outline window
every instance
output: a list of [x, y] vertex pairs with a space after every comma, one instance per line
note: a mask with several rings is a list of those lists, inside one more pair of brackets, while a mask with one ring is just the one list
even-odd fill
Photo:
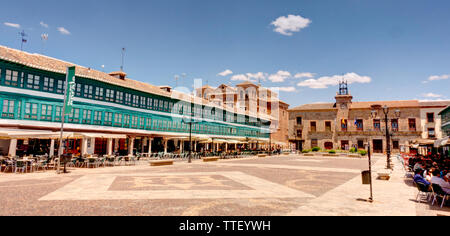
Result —
[[151, 98], [147, 98], [147, 109], [152, 109], [153, 107], [153, 99]]
[[93, 97], [93, 86], [91, 85], [84, 85], [84, 96], [85, 98], [89, 98], [92, 99]]
[[107, 101], [114, 102], [114, 95], [115, 91], [111, 89], [106, 89], [105, 100]]
[[312, 139], [311, 142], [311, 148], [319, 147], [318, 146], [318, 140], [316, 139]]
[[129, 128], [130, 126], [130, 115], [124, 115], [123, 117], [123, 121], [124, 127]]
[[331, 132], [331, 123], [332, 122], [328, 121], [326, 122], [325, 123], [325, 129], [327, 132]]
[[91, 124], [92, 112], [91, 110], [83, 110], [83, 121], [82, 119], [83, 124]]
[[140, 100], [140, 107], [142, 108], [146, 108], [146, 98], [142, 96]]
[[54, 80], [53, 78], [45, 77], [44, 78], [43, 91], [54, 92]]
[[137, 116], [132, 116], [132, 125], [131, 123], [132, 128], [136, 129], [136, 127], [137, 129], [139, 125], [138, 122], [139, 120]]
[[298, 130], [297, 131], [297, 138], [302, 138], [302, 130], [300, 129]]
[[364, 142], [363, 140], [358, 140], [357, 143], [358, 149], [363, 149], [364, 151], [365, 147]]
[[434, 123], [435, 121], [434, 113], [427, 113], [427, 122], [430, 123]]
[[311, 132], [316, 132], [317, 131], [316, 122], [311, 122]]
[[27, 88], [32, 89], [39, 90], [40, 88], [40, 76], [29, 74], [28, 75], [27, 84]]
[[6, 70], [5, 85], [16, 86], [17, 88], [18, 84], [18, 73], [20, 73], [16, 71]]
[[53, 120], [52, 119], [52, 114], [53, 106], [49, 105], [42, 104], [41, 107], [41, 115], [40, 120], [49, 121]]
[[147, 130], [151, 130], [151, 120], [152, 122], [151, 118], [146, 118], [146, 128]]
[[55, 109], [55, 121], [61, 121], [62, 117], [62, 108], [63, 110], [62, 106], [56, 106]]
[[397, 140], [393, 140], [393, 148], [394, 150], [398, 150], [399, 148], [399, 141]]
[[428, 128], [428, 137], [431, 138], [435, 138], [436, 137], [435, 133], [435, 129], [433, 128]]
[[101, 125], [102, 123], [102, 113], [104, 112], [98, 111], [94, 111], [94, 125]]
[[131, 105], [131, 94], [125, 93], [125, 104], [127, 105]]
[[357, 119], [355, 123], [357, 131], [363, 131], [364, 129], [363, 120], [361, 119]]
[[137, 107], [139, 106], [139, 96], [135, 95], [132, 95], [132, 106]]
[[103, 91], [104, 93], [104, 89], [100, 87], [96, 87], [95, 92], [95, 99], [99, 100], [103, 100], [104, 99], [103, 95], [104, 97]]
[[325, 142], [324, 144], [324, 148], [327, 150], [332, 150], [334, 146], [333, 142]]
[[76, 83], [76, 88], [75, 93], [76, 91], [76, 96], [81, 97], [82, 95], [82, 85], [78, 83]]
[[69, 122], [72, 123], [79, 123], [80, 121], [80, 109], [78, 108], [73, 108], [70, 114], [69, 115]]
[[341, 122], [341, 130], [345, 132], [347, 131], [348, 127], [348, 123], [346, 119], [343, 119]]
[[399, 126], [398, 119], [393, 119], [391, 122], [392, 131], [397, 132], [399, 130]]
[[26, 103], [25, 108], [25, 117], [23, 118], [28, 119], [37, 120], [38, 118], [38, 104], [34, 103]]
[[123, 103], [123, 92], [117, 91], [116, 94], [116, 103]]
[[297, 125], [300, 125], [298, 126], [302, 125], [302, 117], [297, 117], [296, 121], [297, 119]]
[[410, 131], [416, 131], [416, 119], [412, 118], [408, 120], [409, 128]]
[[145, 129], [145, 117], [140, 117], [139, 120], [139, 129]]
[[379, 119], [375, 119], [373, 120], [374, 126], [374, 130], [376, 131], [380, 131], [381, 129], [381, 121]]
[[113, 113], [111, 112], [105, 112], [104, 123], [105, 126], [112, 126], [113, 118]]
[[65, 86], [65, 81], [63, 80], [58, 80], [57, 83], [57, 87], [56, 92], [60, 94], [64, 94]]
[[3, 101], [2, 117], [4, 118], [14, 118], [14, 107], [15, 101], [13, 100], [9, 100], [6, 99], [4, 100]]
[[122, 115], [120, 113], [116, 113], [115, 115], [114, 122], [114, 126], [121, 127], [122, 125]]

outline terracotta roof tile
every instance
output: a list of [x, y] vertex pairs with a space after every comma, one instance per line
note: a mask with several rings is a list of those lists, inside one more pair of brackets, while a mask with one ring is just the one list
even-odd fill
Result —
[[[177, 99], [189, 102], [193, 100], [197, 103], [209, 104], [209, 101], [201, 98], [195, 98], [188, 94], [179, 92], [172, 90], [172, 92], [167, 92], [156, 86], [146, 83], [130, 79], [131, 78], [120, 79], [103, 72], [61, 60], [38, 54], [34, 54], [17, 50], [0, 45], [0, 59], [33, 68], [62, 74], [66, 74], [67, 67], [72, 66], [76, 66], [76, 75], [80, 77], [91, 79], [139, 91], [158, 95], [175, 99]], [[126, 74], [123, 72], [112, 72], [112, 74]], [[232, 109], [222, 108], [231, 112], [237, 112]], [[268, 119], [269, 118], [263, 115], [262, 118]], [[237, 111], [240, 115], [245, 113]], [[254, 116], [256, 114], [250, 114]]]
[[291, 111], [307, 111], [312, 110], [310, 111], [317, 110], [332, 110], [337, 109], [333, 106], [336, 104], [332, 103], [316, 103], [312, 104], [308, 104], [302, 105], [288, 110]]

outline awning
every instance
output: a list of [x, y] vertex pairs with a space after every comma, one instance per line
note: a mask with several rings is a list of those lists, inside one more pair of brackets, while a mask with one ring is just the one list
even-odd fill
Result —
[[223, 143], [228, 143], [228, 141], [223, 139], [214, 139], [213, 142], [216, 143], [220, 143], [218, 144]]
[[435, 140], [427, 139], [418, 139], [414, 141], [414, 144], [425, 145], [425, 146], [429, 145], [433, 145], [435, 144]]
[[94, 138], [115, 139], [126, 139], [127, 137], [126, 135], [116, 134], [111, 134], [93, 133], [75, 133], [75, 136], [80, 136], [88, 138]]
[[[58, 139], [60, 138], [60, 134], [59, 132], [41, 131], [25, 131], [27, 132], [21, 131], [9, 131], [6, 136], [2, 136], [2, 138], [15, 139]], [[63, 138], [65, 139], [69, 138], [74, 137], [74, 133], [70, 132], [64, 132], [63, 134]]]
[[435, 141], [434, 146], [436, 148], [437, 148], [447, 145], [449, 140], [449, 137], [445, 137], [447, 138], [440, 139]]

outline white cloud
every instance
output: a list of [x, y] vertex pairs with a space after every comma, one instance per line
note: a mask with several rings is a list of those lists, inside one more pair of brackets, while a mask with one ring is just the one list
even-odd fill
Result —
[[258, 80], [263, 80], [264, 82], [265, 78], [266, 80], [267, 74], [262, 72], [257, 72], [259, 73], [248, 73], [246, 74], [249, 79]]
[[267, 76], [268, 75], [262, 72], [258, 72], [256, 73], [252, 73], [240, 74], [232, 76], [231, 79], [233, 81], [243, 81], [256, 82], [260, 80], [265, 80]]
[[20, 28], [21, 27], [20, 24], [11, 23], [9, 22], [5, 22], [4, 25], [10, 27], [16, 28]]
[[273, 91], [290, 92], [295, 92], [297, 91], [295, 87], [272, 87], [268, 89], [271, 89]]
[[218, 76], [222, 76], [223, 77], [233, 74], [233, 71], [232, 71], [228, 69], [218, 74]]
[[71, 34], [68, 30], [63, 27], [58, 27], [57, 29], [61, 34], [66, 35], [70, 35]]
[[287, 71], [283, 71], [281, 70], [274, 74], [270, 75], [269, 78], [270, 81], [275, 83], [279, 83], [283, 82], [287, 79], [291, 77], [292, 77], [291, 73]]
[[312, 73], [306, 72], [308, 73], [298, 73], [293, 77], [298, 78], [314, 78], [315, 75]]
[[247, 81], [254, 82], [256, 81], [251, 81], [246, 75], [242, 74], [237, 74], [239, 75], [235, 75], [231, 77], [231, 80], [234, 81]]
[[331, 86], [335, 86], [339, 84], [339, 81], [346, 80], [349, 84], [358, 83], [369, 83], [373, 80], [370, 77], [366, 76], [361, 76], [355, 73], [348, 73], [345, 75], [336, 75], [329, 77], [322, 77], [318, 79], [310, 79], [303, 81], [299, 83], [298, 84], [299, 87], [308, 87], [314, 89], [325, 89]]
[[49, 28], [49, 25], [45, 23], [42, 21], [41, 20], [40, 25], [45, 28]]
[[438, 75], [431, 76], [427, 79], [429, 80], [423, 82], [423, 83], [427, 83], [432, 81], [445, 80], [450, 79], [450, 74], [446, 74], [448, 75], [444, 75], [436, 76]]
[[294, 32], [298, 32], [302, 29], [308, 27], [309, 25], [312, 21], [299, 15], [288, 15], [287, 17], [283, 16], [280, 17], [271, 23], [271, 25], [275, 26], [275, 27], [274, 31], [287, 36], [292, 36]]
[[423, 96], [421, 97], [432, 98], [441, 98], [444, 96], [442, 95], [431, 93], [426, 93], [421, 95]]

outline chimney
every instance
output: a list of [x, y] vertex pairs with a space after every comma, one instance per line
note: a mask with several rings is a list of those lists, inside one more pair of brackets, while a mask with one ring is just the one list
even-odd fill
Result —
[[111, 76], [122, 80], [126, 80], [125, 79], [127, 75], [126, 73], [122, 71], [117, 71], [119, 72], [112, 72], [108, 74]]

